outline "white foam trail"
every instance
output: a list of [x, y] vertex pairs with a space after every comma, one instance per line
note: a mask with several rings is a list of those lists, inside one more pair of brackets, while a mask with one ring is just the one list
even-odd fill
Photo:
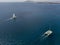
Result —
[[16, 17], [15, 13], [12, 14], [14, 15], [10, 18], [4, 21], [6, 21], [12, 20], [16, 19]]
[[3, 19], [0, 23], [7, 22], [5, 21], [15, 20], [16, 18], [16, 16], [14, 12], [13, 15], [11, 18], [4, 20]]

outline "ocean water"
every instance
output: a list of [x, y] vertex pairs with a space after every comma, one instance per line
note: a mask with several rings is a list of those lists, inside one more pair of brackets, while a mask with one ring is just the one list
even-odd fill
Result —
[[[26, 3], [0, 3], [0, 45], [60, 45], [60, 4], [51, 4], [45, 3], [47, 4], [43, 3], [45, 4], [41, 3], [30, 3], [24, 2]], [[39, 38], [43, 35], [41, 34], [44, 34], [44, 32], [45, 32], [50, 29], [51, 29], [53, 32], [51, 35], [46, 38], [42, 40], [41, 39], [43, 38]], [[11, 16], [12, 18], [13, 13], [15, 13], [17, 17], [15, 20], [8, 20]]]

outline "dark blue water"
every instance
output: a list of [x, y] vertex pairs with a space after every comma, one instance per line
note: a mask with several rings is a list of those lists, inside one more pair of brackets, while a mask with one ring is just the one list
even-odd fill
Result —
[[[60, 30], [59, 32], [60, 28], [60, 4], [43, 4], [39, 3], [41, 4], [37, 3], [0, 3], [0, 45], [60, 45]], [[43, 40], [40, 39], [41, 35], [49, 29], [49, 28], [54, 32], [48, 37]], [[8, 19], [14, 14], [12, 13], [15, 13], [17, 17], [16, 20], [12, 20], [6, 21]]]

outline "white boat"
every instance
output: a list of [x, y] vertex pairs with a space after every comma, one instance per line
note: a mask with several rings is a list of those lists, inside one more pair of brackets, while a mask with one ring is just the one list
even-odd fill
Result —
[[54, 31], [49, 30], [45, 32], [41, 37], [41, 39], [44, 39], [51, 35], [53, 32]]
[[44, 33], [44, 34], [49, 36], [49, 35], [53, 33], [51, 30], [49, 30]]
[[10, 19], [16, 19], [16, 16], [14, 12], [13, 15]]
[[12, 18], [15, 19], [16, 19], [16, 16], [14, 12]]

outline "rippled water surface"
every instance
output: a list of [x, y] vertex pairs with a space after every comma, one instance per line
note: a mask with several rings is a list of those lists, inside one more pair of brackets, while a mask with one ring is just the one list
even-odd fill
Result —
[[[60, 43], [60, 4], [43, 4], [39, 3], [41, 4], [37, 3], [0, 3], [0, 45], [60, 45], [59, 41]], [[46, 32], [49, 28], [54, 32], [48, 37], [42, 40], [40, 39], [42, 38], [40, 38], [43, 33]], [[11, 17], [12, 17], [13, 13], [15, 13], [17, 17], [16, 20], [11, 20], [5, 21], [8, 19]]]

